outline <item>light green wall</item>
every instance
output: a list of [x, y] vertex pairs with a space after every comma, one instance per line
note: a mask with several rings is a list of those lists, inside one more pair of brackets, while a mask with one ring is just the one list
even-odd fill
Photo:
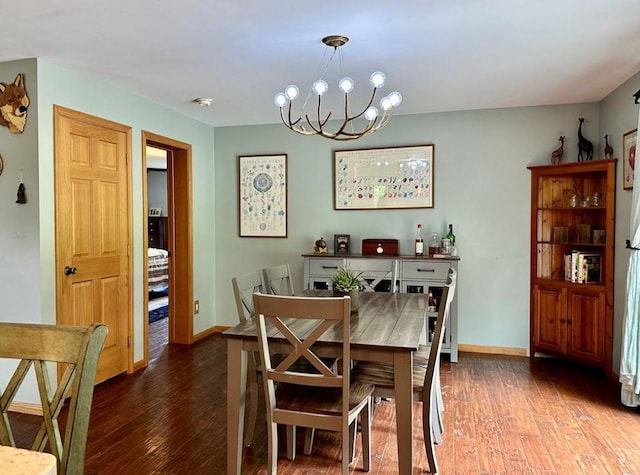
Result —
[[[37, 74], [35, 61], [29, 60], [0, 63], [0, 82], [6, 85], [13, 82], [18, 73], [24, 73], [26, 90], [30, 100], [25, 129], [22, 134], [12, 134], [7, 127], [0, 127], [0, 153], [4, 162], [4, 170], [0, 178], [0, 300], [2, 304], [1, 321], [40, 322], [40, 295], [38, 284], [40, 277], [38, 222], [39, 213], [38, 160], [38, 111]], [[27, 204], [16, 204], [18, 186], [22, 175], [26, 190]]]
[[[613, 370], [618, 374], [619, 368], [621, 343], [626, 293], [626, 286], [629, 256], [629, 251], [625, 249], [625, 241], [630, 238], [630, 219], [632, 191], [626, 191], [622, 189], [623, 166], [620, 158], [617, 164], [616, 202], [615, 241], [616, 256], [615, 261], [614, 299], [614, 327]], [[609, 143], [614, 149], [614, 156], [622, 157], [622, 135], [638, 127], [640, 106], [633, 103], [633, 94], [640, 89], [640, 72], [624, 83], [600, 103], [600, 137], [609, 134]]]
[[[311, 252], [314, 240], [323, 235], [330, 243], [335, 233], [350, 233], [358, 253], [362, 238], [390, 237], [400, 239], [400, 252], [409, 253], [416, 223], [422, 223], [427, 235], [433, 230], [443, 233], [447, 223], [453, 223], [461, 258], [459, 269], [459, 343], [529, 349], [529, 286], [530, 174], [526, 166], [549, 163], [550, 153], [559, 145], [558, 137], [565, 134], [565, 161], [576, 161], [578, 116], [586, 117], [584, 133], [598, 151], [599, 105], [595, 103], [567, 105], [455, 112], [395, 117], [385, 129], [356, 142], [338, 143], [315, 137], [301, 137], [278, 125], [215, 128], [216, 184], [217, 325], [232, 325], [237, 319], [231, 296], [231, 276], [278, 263], [290, 263], [298, 291], [302, 285], [302, 253]], [[332, 151], [342, 149], [424, 144], [435, 143], [435, 207], [431, 209], [368, 211], [334, 211], [332, 199]], [[287, 239], [239, 238], [237, 219], [237, 155], [288, 153], [289, 199], [289, 235]]]

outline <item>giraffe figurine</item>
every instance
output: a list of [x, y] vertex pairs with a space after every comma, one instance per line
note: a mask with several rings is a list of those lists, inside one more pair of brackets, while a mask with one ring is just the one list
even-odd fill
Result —
[[581, 129], [585, 118], [579, 117], [578, 142], [578, 149], [579, 149], [577, 161], [580, 162], [585, 160], [590, 161], [593, 157], [593, 144], [583, 136]]
[[605, 159], [612, 159], [613, 157], [614, 150], [613, 149], [608, 142], [608, 135], [604, 135], [605, 140], [605, 144], [604, 151]]
[[564, 142], [565, 136], [560, 136], [558, 140], [561, 142], [560, 146], [555, 150], [552, 152], [551, 157], [551, 163], [553, 164], [557, 164], [561, 163], [564, 151]]

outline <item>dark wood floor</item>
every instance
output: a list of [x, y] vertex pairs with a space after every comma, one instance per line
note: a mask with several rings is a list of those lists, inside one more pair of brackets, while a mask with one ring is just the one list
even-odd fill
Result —
[[[444, 443], [436, 449], [443, 474], [640, 474], [640, 412], [620, 406], [618, 387], [598, 372], [558, 360], [463, 354], [456, 365], [443, 360], [442, 377], [446, 409]], [[217, 334], [190, 347], [163, 345], [158, 332], [166, 333], [165, 320], [152, 325], [151, 338], [159, 338], [160, 344], [151, 346], [150, 367], [133, 375], [121, 376], [96, 387], [87, 448], [86, 474], [221, 474], [226, 472], [226, 360], [225, 341]], [[374, 419], [372, 474], [392, 474], [398, 472], [393, 401], [384, 401], [375, 406]], [[321, 432], [316, 439], [313, 456], [300, 455], [293, 463], [281, 457], [278, 468], [281, 474], [339, 473], [340, 448], [335, 434]], [[253, 447], [245, 449], [244, 474], [266, 473], [266, 437], [264, 427], [260, 424]], [[428, 469], [419, 424], [414, 437], [416, 473], [422, 473]], [[27, 416], [14, 418], [15, 433], [25, 435], [33, 426]], [[358, 473], [362, 465], [359, 457], [351, 470]], [[362, 451], [358, 437], [357, 456]], [[420, 405], [416, 404], [416, 415], [420, 414]]]

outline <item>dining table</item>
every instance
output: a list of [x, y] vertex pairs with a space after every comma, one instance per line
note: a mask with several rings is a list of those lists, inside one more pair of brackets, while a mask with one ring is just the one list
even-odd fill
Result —
[[[398, 456], [398, 474], [411, 474], [413, 470], [413, 406], [412, 369], [413, 357], [425, 332], [428, 295], [416, 293], [361, 292], [359, 312], [352, 312], [350, 320], [350, 348], [352, 361], [388, 362], [394, 364], [394, 393], [396, 413]], [[242, 466], [244, 422], [248, 352], [258, 351], [256, 328], [252, 318], [221, 333], [227, 342], [227, 473], [240, 475]], [[342, 325], [336, 325], [333, 330], [326, 333], [313, 346], [314, 352], [320, 356], [332, 358], [340, 357], [342, 349]], [[277, 352], [285, 351], [286, 339], [271, 327], [267, 333], [270, 351]], [[332, 296], [333, 292], [329, 290], [305, 290], [299, 295], [305, 297]], [[304, 334], [299, 334], [300, 339], [304, 339]], [[294, 324], [291, 329], [297, 330]]]
[[0, 445], [0, 474], [5, 475], [56, 475], [57, 471], [57, 459], [52, 454], [8, 446]]

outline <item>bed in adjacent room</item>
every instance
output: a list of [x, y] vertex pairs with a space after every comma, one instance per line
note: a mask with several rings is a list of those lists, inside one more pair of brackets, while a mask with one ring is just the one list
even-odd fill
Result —
[[153, 248], [148, 248], [148, 288], [149, 292], [162, 292], [166, 290], [168, 286], [168, 250]]

